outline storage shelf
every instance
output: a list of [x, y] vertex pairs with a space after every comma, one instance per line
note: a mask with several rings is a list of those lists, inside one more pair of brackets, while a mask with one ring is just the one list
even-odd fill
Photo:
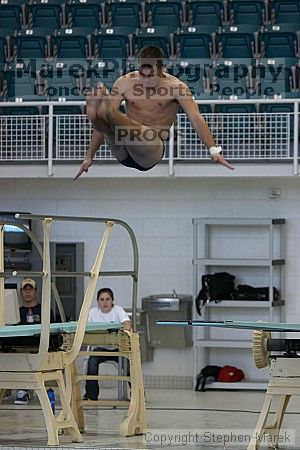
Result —
[[258, 218], [254, 219], [242, 218], [193, 218], [193, 224], [217, 225], [222, 225], [241, 226], [245, 225], [248, 226], [255, 225], [253, 226], [264, 225], [278, 225], [285, 224], [285, 219], [281, 218], [276, 218], [272, 219], [266, 218]]
[[[223, 300], [219, 302], [216, 302], [218, 303], [212, 302], [206, 303], [205, 307], [212, 308], [237, 308], [235, 307], [244, 308], [256, 308], [269, 309], [270, 307], [269, 301], [265, 301], [237, 300]], [[273, 307], [284, 306], [285, 303], [283, 299], [278, 301], [271, 302]]]
[[260, 381], [262, 382], [256, 381], [243, 380], [239, 382], [230, 383], [220, 382], [215, 382], [209, 383], [205, 385], [205, 390], [212, 389], [233, 390], [231, 389], [238, 390], [264, 390], [264, 392], [267, 388], [268, 383], [266, 382]]
[[196, 347], [209, 348], [247, 348], [251, 349], [253, 345], [251, 340], [236, 340], [216, 339], [198, 339], [195, 341]]
[[285, 259], [272, 259], [274, 260], [266, 259], [248, 259], [228, 258], [230, 259], [224, 258], [200, 258], [193, 260], [193, 264], [197, 265], [214, 266], [239, 266], [248, 267], [253, 266], [260, 267], [281, 266], [285, 264]]
[[[233, 320], [240, 320], [244, 316], [248, 321], [253, 315], [253, 320], [257, 320], [257, 316], [263, 317], [267, 316], [270, 322], [282, 321], [282, 308], [285, 304], [284, 283], [285, 258], [284, 231], [285, 218], [229, 218], [193, 218], [193, 266], [194, 293], [195, 297], [200, 293], [202, 276], [216, 272], [228, 272], [236, 277], [235, 282], [235, 287], [240, 283], [260, 286], [261, 275], [269, 280], [265, 282], [272, 299], [266, 300], [232, 300], [230, 294], [225, 294], [226, 288], [220, 296], [222, 300], [207, 302], [203, 308], [203, 320], [214, 320], [215, 317], [224, 319], [228, 316]], [[204, 366], [211, 364], [213, 354], [224, 354], [224, 349], [228, 349], [225, 354], [238, 353], [245, 361], [244, 366], [246, 372], [253, 346], [251, 335], [243, 332], [219, 333], [213, 333], [206, 331], [202, 333], [195, 333], [194, 345], [195, 351], [194, 376], [196, 377], [200, 369], [200, 364]], [[247, 379], [237, 383], [228, 383], [216, 382], [207, 384], [206, 389], [251, 390], [266, 390], [267, 386], [264, 373], [257, 376], [258, 379]], [[281, 300], [275, 300], [272, 292], [275, 285], [279, 291]], [[210, 296], [214, 298], [213, 286]], [[235, 244], [235, 235], [237, 239], [239, 244]]]

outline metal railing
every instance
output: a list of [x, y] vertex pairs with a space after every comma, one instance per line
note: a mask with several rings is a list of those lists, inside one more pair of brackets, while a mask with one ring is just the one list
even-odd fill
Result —
[[[3, 239], [4, 225], [12, 225], [23, 230], [31, 239], [43, 261], [43, 266], [45, 263], [45, 253], [37, 239], [31, 231], [22, 223], [22, 219], [29, 219], [44, 223], [48, 221], [86, 223], [110, 224], [119, 226], [125, 230], [129, 236], [132, 247], [132, 257], [131, 268], [128, 270], [101, 271], [95, 274], [97, 278], [100, 276], [112, 276], [131, 277], [132, 281], [132, 303], [131, 301], [133, 331], [136, 332], [137, 326], [137, 297], [139, 260], [138, 247], [135, 235], [131, 227], [125, 222], [119, 219], [103, 218], [79, 216], [56, 216], [48, 217], [37, 215], [20, 213], [16, 215], [17, 220], [10, 220], [5, 217], [0, 217], [0, 324], [4, 324], [4, 279], [19, 277], [45, 277], [44, 271], [38, 272], [19, 270], [4, 270], [4, 244]], [[56, 285], [56, 278], [67, 277], [87, 277], [91, 278], [92, 271], [75, 272], [65, 271], [51, 271], [49, 265], [49, 273], [51, 280], [51, 286], [62, 320], [66, 320], [59, 294]], [[49, 231], [49, 240], [50, 238], [50, 229]], [[50, 262], [50, 253], [48, 256]]]
[[[1, 162], [44, 161], [48, 163], [48, 176], [53, 175], [53, 166], [56, 162], [67, 161], [79, 161], [83, 159], [89, 144], [92, 131], [91, 124], [85, 114], [54, 114], [54, 106], [82, 106], [86, 103], [80, 101], [57, 102], [23, 102], [17, 103], [1, 102], [1, 107], [20, 106], [43, 106], [43, 112], [47, 107], [47, 113], [39, 115], [0, 115], [0, 158]], [[203, 114], [211, 129], [218, 144], [222, 145], [224, 156], [230, 160], [241, 161], [256, 161], [260, 162], [273, 161], [292, 161], [294, 175], [298, 174], [299, 105], [300, 99], [279, 99], [219, 100], [210, 100], [196, 101], [202, 105], [222, 105], [234, 102], [240, 104], [288, 104], [293, 105], [293, 112], [277, 112], [225, 113], [215, 112]], [[169, 175], [174, 175], [174, 165], [178, 161], [201, 161], [209, 159], [209, 153], [198, 137], [185, 114], [179, 113], [175, 124], [171, 129], [165, 160], [169, 161]], [[95, 155], [95, 160], [115, 160], [105, 143]]]

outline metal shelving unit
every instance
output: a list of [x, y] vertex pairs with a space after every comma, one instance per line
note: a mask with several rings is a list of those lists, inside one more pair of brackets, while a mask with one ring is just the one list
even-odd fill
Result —
[[[254, 284], [247, 280], [247, 276], [251, 279], [251, 271], [259, 270], [260, 275], [267, 276], [269, 289], [269, 300], [265, 301], [241, 300], [224, 300], [217, 303], [211, 302], [203, 306], [201, 320], [222, 320], [223, 315], [230, 314], [230, 320], [258, 320], [255, 316], [255, 312], [264, 316], [264, 320], [272, 322], [283, 321], [284, 291], [284, 257], [285, 251], [284, 247], [285, 219], [266, 218], [262, 219], [220, 218], [194, 218], [193, 222], [194, 242], [193, 267], [194, 293], [195, 299], [201, 287], [201, 278], [203, 274], [225, 271], [229, 272], [236, 276], [236, 284]], [[217, 349], [242, 349], [245, 353], [245, 358], [251, 358], [252, 341], [241, 334], [236, 339], [228, 335], [228, 330], [221, 331], [222, 336], [213, 336], [210, 328], [201, 329], [195, 326], [194, 335], [194, 347], [195, 351], [194, 366], [194, 374], [195, 378], [204, 365], [216, 364], [216, 360], [212, 362], [211, 352]], [[265, 389], [267, 382], [258, 381], [253, 378], [248, 379], [246, 374], [246, 380], [238, 383], [210, 383], [207, 387], [222, 389]], [[226, 242], [226, 235], [230, 235], [233, 243], [237, 237], [244, 245], [233, 245], [229, 248]], [[273, 286], [276, 286], [280, 294], [279, 300], [273, 300]], [[243, 270], [246, 281], [240, 282], [236, 274], [239, 270]], [[234, 353], [232, 353], [232, 359], [227, 363], [231, 365], [234, 360]], [[195, 319], [200, 318], [195, 310]], [[202, 351], [202, 363], [199, 355]], [[251, 256], [244, 258], [243, 254]], [[241, 239], [241, 235], [248, 238]], [[225, 233], [222, 238], [222, 229]], [[215, 241], [220, 243], [219, 248]], [[255, 254], [257, 249], [259, 254]]]

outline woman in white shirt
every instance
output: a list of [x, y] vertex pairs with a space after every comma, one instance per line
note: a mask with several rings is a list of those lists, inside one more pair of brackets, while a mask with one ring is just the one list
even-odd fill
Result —
[[[88, 318], [88, 322], [98, 322], [123, 323], [123, 330], [127, 331], [131, 331], [131, 322], [127, 314], [122, 307], [118, 305], [114, 305], [114, 296], [113, 291], [109, 288], [101, 288], [97, 294], [97, 300], [98, 306], [91, 309]], [[118, 362], [118, 357], [110, 356], [90, 356], [88, 363], [87, 375], [98, 375], [99, 364], [108, 361], [114, 361]], [[98, 380], [86, 380], [86, 391], [84, 399], [97, 400], [99, 393], [99, 385]], [[96, 347], [94, 351], [119, 351], [115, 348], [110, 348]]]

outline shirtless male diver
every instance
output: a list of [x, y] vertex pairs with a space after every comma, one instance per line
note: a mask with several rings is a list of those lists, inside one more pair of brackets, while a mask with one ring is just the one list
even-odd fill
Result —
[[[146, 46], [141, 49], [138, 55], [139, 70], [127, 74], [118, 78], [114, 84], [110, 93], [102, 83], [87, 97], [86, 104], [87, 114], [92, 123], [94, 130], [85, 158], [74, 180], [78, 179], [83, 172], [87, 172], [93, 161], [93, 157], [105, 140], [115, 158], [123, 165], [142, 171], [150, 170], [161, 160], [164, 154], [164, 143], [168, 136], [168, 132], [175, 120], [179, 107], [182, 107], [199, 137], [207, 148], [214, 162], [219, 163], [232, 170], [234, 169], [221, 155], [222, 148], [217, 146], [208, 125], [199, 111], [198, 105], [194, 100], [190, 90], [186, 84], [175, 77], [163, 71], [163, 53], [160, 48], [153, 46]], [[126, 114], [122, 113], [119, 109], [121, 101], [125, 101]]]

